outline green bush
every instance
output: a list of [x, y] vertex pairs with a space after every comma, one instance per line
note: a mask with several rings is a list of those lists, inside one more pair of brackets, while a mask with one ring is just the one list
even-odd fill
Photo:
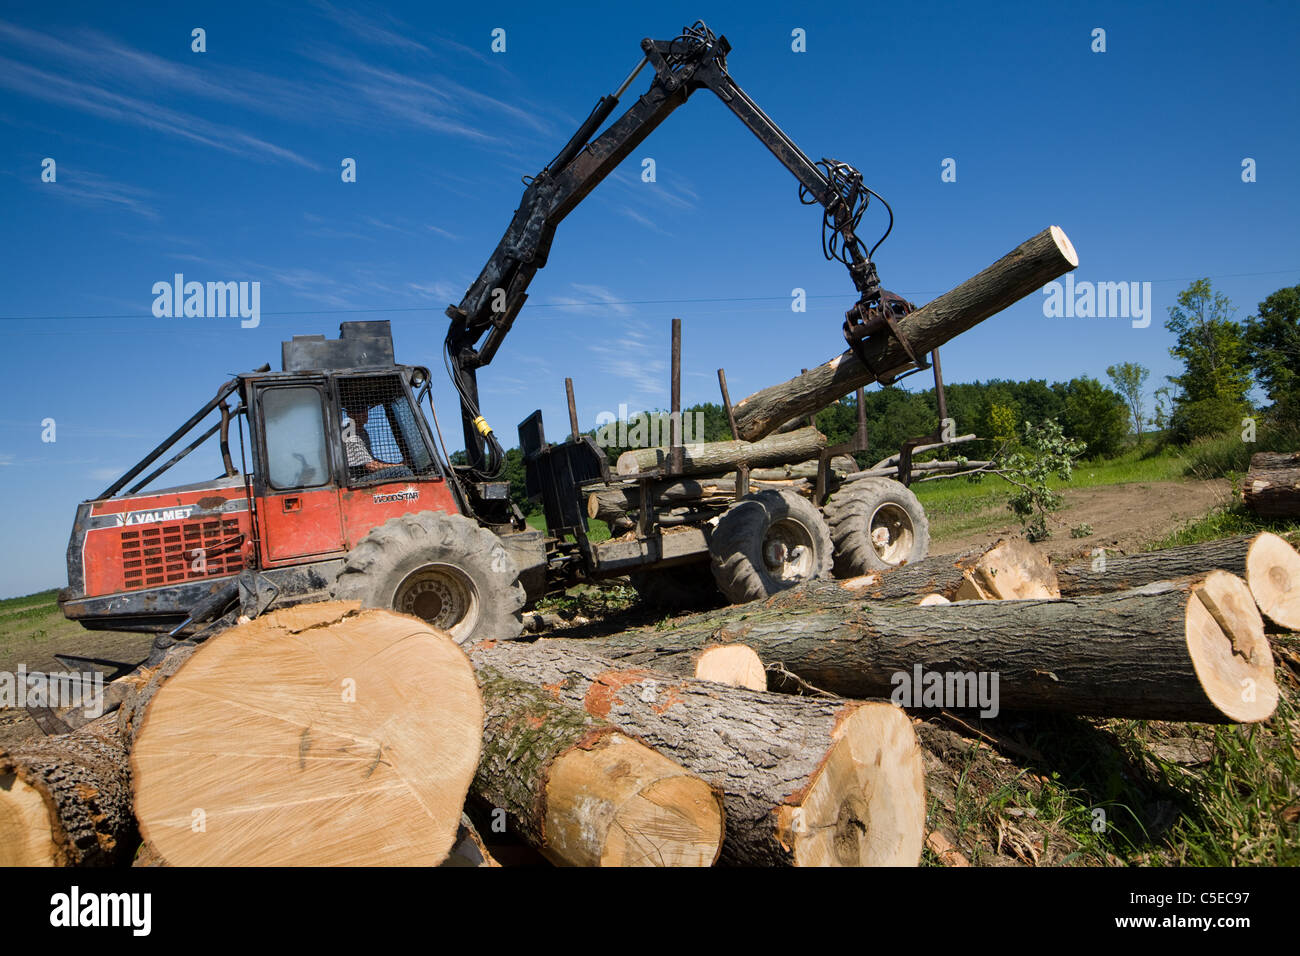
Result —
[[1173, 414], [1170, 425], [1171, 438], [1178, 444], [1187, 444], [1198, 438], [1222, 434], [1232, 431], [1240, 432], [1242, 420], [1250, 414], [1250, 408], [1231, 398], [1217, 396], [1178, 405]]

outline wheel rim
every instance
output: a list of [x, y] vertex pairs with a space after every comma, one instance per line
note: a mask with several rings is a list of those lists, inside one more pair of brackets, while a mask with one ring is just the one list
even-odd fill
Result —
[[812, 534], [800, 523], [791, 519], [783, 519], [774, 523], [765, 534], [762, 544], [763, 560], [770, 575], [778, 580], [793, 581], [811, 577], [815, 570], [814, 543]]
[[886, 503], [881, 505], [872, 513], [868, 527], [868, 533], [873, 547], [880, 560], [888, 564], [897, 565], [907, 560], [912, 551], [915, 539], [915, 533], [911, 518], [903, 508], [896, 504]]
[[467, 575], [460, 569], [450, 565], [431, 565], [420, 569], [407, 577], [398, 588], [394, 598], [394, 610], [421, 618], [433, 626], [447, 631], [458, 641], [469, 635], [477, 624], [480, 609], [477, 590]]

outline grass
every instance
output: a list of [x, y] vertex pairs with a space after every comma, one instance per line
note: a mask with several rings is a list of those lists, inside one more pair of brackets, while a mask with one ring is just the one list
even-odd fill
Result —
[[[609, 539], [611, 535], [607, 523], [597, 519], [589, 519], [588, 540], [595, 543]], [[544, 514], [537, 512], [527, 516], [526, 520], [529, 527], [538, 530], [547, 531]]]
[[1264, 531], [1269, 531], [1289, 538], [1294, 546], [1300, 536], [1300, 520], [1271, 520], [1259, 518], [1237, 501], [1229, 506], [1214, 509], [1204, 516], [1188, 523], [1181, 528], [1149, 543], [1143, 550], [1156, 550], [1193, 544], [1246, 534], [1254, 534]]
[[[1007, 747], [1001, 752], [968, 739], [965, 751], [946, 756], [941, 774], [951, 779], [951, 799], [931, 800], [930, 827], [941, 827], [975, 865], [1014, 861], [1042, 865], [1300, 866], [1300, 637], [1273, 634], [1280, 700], [1272, 719], [1256, 725], [1219, 725], [1112, 719], [1106, 720], [1047, 714], [1010, 716], [982, 727]], [[939, 862], [927, 852], [926, 863]]]

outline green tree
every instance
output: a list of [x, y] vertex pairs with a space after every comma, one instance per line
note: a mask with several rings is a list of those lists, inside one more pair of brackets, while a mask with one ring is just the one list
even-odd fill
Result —
[[1107, 367], [1107, 374], [1128, 405], [1137, 441], [1141, 444], [1145, 414], [1142, 391], [1149, 374], [1148, 369], [1138, 363], [1125, 362]]
[[1180, 442], [1231, 427], [1248, 408], [1246, 396], [1251, 384], [1249, 353], [1242, 327], [1231, 318], [1236, 311], [1227, 297], [1214, 291], [1208, 279], [1198, 279], [1178, 295], [1178, 306], [1170, 307], [1166, 328], [1176, 335], [1176, 343], [1169, 353], [1183, 362], [1184, 373], [1169, 378], [1179, 389], [1171, 421], [1172, 436]]
[[1293, 420], [1300, 411], [1300, 285], [1276, 291], [1259, 304], [1257, 315], [1247, 318], [1245, 337], [1251, 366], [1273, 405], [1275, 418]]
[[1048, 420], [1036, 425], [1026, 421], [1023, 445], [1019, 450], [1007, 456], [989, 473], [997, 475], [1015, 487], [1008, 500], [1008, 507], [1022, 523], [1027, 539], [1035, 542], [1047, 539], [1052, 534], [1047, 522], [1063, 503], [1063, 495], [1049, 485], [1050, 480], [1055, 477], [1067, 482], [1072, 479], [1074, 461], [1087, 449], [1083, 443], [1067, 438], [1056, 421]]
[[1015, 438], [1017, 429], [1018, 411], [1014, 406], [994, 403], [990, 406], [988, 418], [988, 426], [989, 434], [995, 441], [1006, 442]]
[[1058, 386], [1064, 404], [1060, 422], [1066, 435], [1084, 441], [1089, 457], [1102, 458], [1114, 455], [1121, 450], [1128, 431], [1128, 408], [1123, 398], [1094, 378], [1080, 377]]

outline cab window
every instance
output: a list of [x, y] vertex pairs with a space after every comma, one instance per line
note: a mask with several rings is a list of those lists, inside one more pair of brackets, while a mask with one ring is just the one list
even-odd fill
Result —
[[330, 481], [322, 399], [319, 390], [311, 387], [275, 387], [262, 390], [261, 401], [267, 457], [267, 475], [269, 483], [275, 489], [307, 488], [321, 486]]

